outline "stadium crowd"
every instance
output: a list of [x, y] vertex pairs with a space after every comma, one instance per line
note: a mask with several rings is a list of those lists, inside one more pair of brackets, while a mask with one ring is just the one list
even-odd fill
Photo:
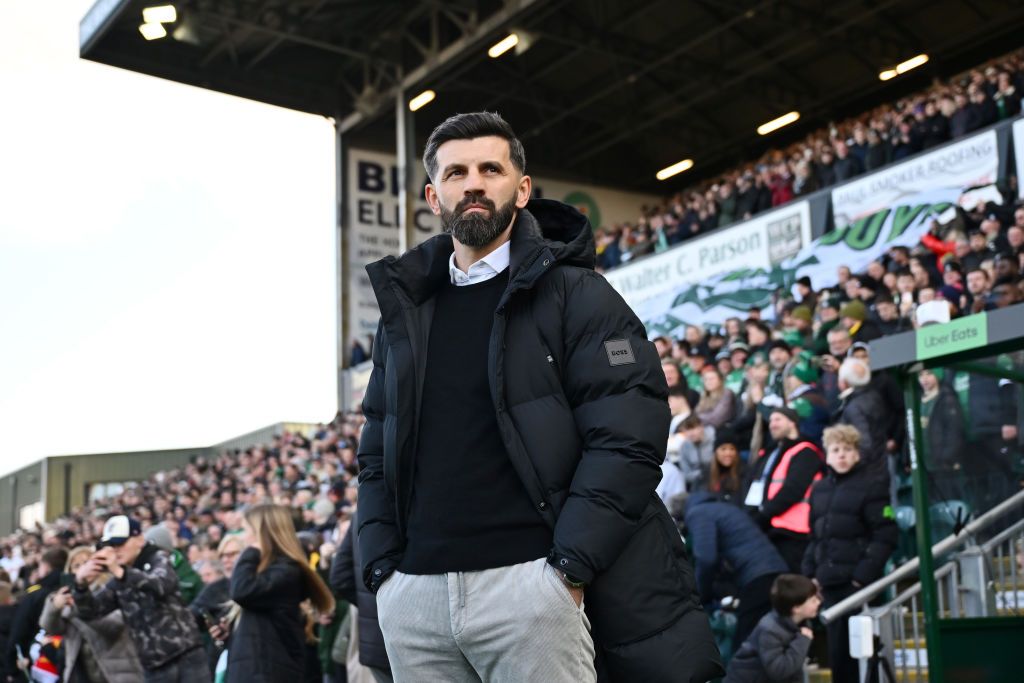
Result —
[[[805, 614], [810, 608], [801, 575], [810, 578], [827, 607], [880, 577], [900, 542], [892, 512], [905, 495], [906, 448], [902, 391], [886, 372], [872, 372], [867, 341], [920, 325], [1024, 302], [1024, 206], [983, 204], [944, 227], [936, 223], [917, 248], [895, 247], [858, 274], [840, 267], [836, 287], [818, 288], [804, 277], [767, 322], [756, 308], [715, 328], [688, 327], [682, 339], [654, 338], [667, 382], [672, 419], [660, 492], [690, 543], [701, 598], [711, 615], [732, 604], [736, 633], [720, 640], [725, 653], [734, 653], [739, 670], [759, 662], [753, 643], [767, 630], [788, 636], [787, 654], [808, 652], [814, 631], [787, 627], [786, 614]], [[37, 529], [22, 531], [0, 542], [0, 642], [4, 643], [1, 673], [14, 681], [25, 671], [38, 681], [202, 680], [195, 667], [220, 680], [388, 680], [387, 657], [374, 614], [374, 596], [363, 588], [350, 532], [357, 501], [355, 457], [362, 416], [348, 413], [308, 435], [284, 433], [269, 443], [161, 472]], [[1021, 480], [1022, 409], [1013, 386], [986, 375], [935, 371], [920, 373], [924, 440], [921, 453], [930, 466], [933, 500], [964, 500], [972, 510], [985, 510], [1017, 489]], [[845, 653], [842, 621], [829, 625], [828, 658], [835, 680], [850, 680], [857, 665]], [[1019, 354], [984, 361], [1024, 366]], [[270, 660], [281, 669], [260, 670]]]
[[757, 214], [790, 201], [869, 172], [1020, 113], [1024, 87], [1024, 51], [1017, 51], [946, 82], [936, 82], [929, 89], [819, 130], [787, 148], [770, 150], [754, 163], [745, 164], [711, 180], [675, 194], [661, 205], [645, 207], [637, 222], [603, 228], [597, 235], [599, 267], [607, 270]]
[[[727, 681], [755, 680], [766, 665], [769, 680], [792, 680], [816, 634], [802, 622], [880, 577], [901, 543], [893, 511], [903, 501], [907, 464], [903, 393], [889, 373], [872, 371], [867, 341], [923, 325], [1024, 302], [1024, 205], [980, 203], [948, 225], [935, 225], [916, 248], [894, 247], [859, 273], [840, 267], [835, 286], [824, 288], [803, 277], [769, 316], [756, 309], [712, 327], [688, 326], [682, 338], [657, 337], [672, 418], [659, 492], [687, 537], [702, 602], [711, 614], [735, 605], [735, 634], [722, 640], [723, 654], [735, 653]], [[268, 443], [160, 472], [47, 524], [0, 539], [0, 680], [93, 683], [128, 681], [387, 681], [389, 668], [371, 594], [363, 585], [351, 529], [357, 505], [356, 456], [362, 416], [344, 413], [307, 435], [286, 432]], [[605, 234], [602, 255], [642, 255], [636, 244], [679, 241], [697, 232], [727, 223], [1017, 112], [1022, 71], [1019, 53], [971, 75], [968, 84], [946, 85], [843, 125], [784, 153], [774, 153], [757, 171], [734, 172], [706, 192], [682, 195], [617, 236]], [[987, 374], [933, 371], [920, 373], [923, 457], [929, 466], [934, 500], [964, 500], [972, 511], [987, 509], [1021, 486], [1024, 413], [1014, 386]], [[845, 619], [829, 625], [827, 659], [836, 681], [854, 680], [856, 665], [846, 652]], [[981, 361], [1024, 367], [1020, 354]], [[759, 653], [758, 644], [770, 641], [780, 647]]]

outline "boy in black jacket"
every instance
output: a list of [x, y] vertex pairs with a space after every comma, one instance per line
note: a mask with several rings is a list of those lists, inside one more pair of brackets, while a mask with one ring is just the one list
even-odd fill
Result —
[[782, 574], [777, 577], [772, 585], [770, 595], [773, 610], [764, 616], [733, 658], [728, 667], [725, 683], [797, 683], [802, 680], [803, 665], [813, 638], [813, 631], [803, 623], [817, 616], [821, 602], [816, 585], [806, 577], [794, 574]]
[[[814, 485], [811, 495], [811, 539], [804, 557], [802, 569], [803, 574], [816, 580], [821, 587], [825, 608], [834, 605], [882, 576], [884, 567], [898, 540], [898, 532], [889, 500], [888, 485], [861, 463], [859, 451], [860, 433], [851, 425], [836, 425], [825, 430], [823, 438], [829, 472], [826, 477]], [[832, 679], [835, 683], [857, 682], [859, 677], [858, 663], [849, 656], [847, 615], [828, 624], [828, 648]]]

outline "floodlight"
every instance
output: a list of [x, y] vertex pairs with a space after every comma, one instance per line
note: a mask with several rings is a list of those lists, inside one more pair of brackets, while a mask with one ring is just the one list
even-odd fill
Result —
[[879, 75], [880, 80], [886, 81], [903, 74], [928, 62], [930, 56], [922, 53], [904, 61], [896, 65], [895, 68], [882, 71]]
[[669, 166], [657, 172], [655, 177], [659, 180], [665, 180], [684, 171], [688, 170], [693, 167], [694, 163], [692, 159], [686, 159]]
[[159, 39], [164, 37], [167, 35], [167, 31], [161, 23], [144, 23], [139, 26], [139, 31], [147, 41]]
[[792, 111], [762, 125], [757, 128], [758, 135], [767, 135], [783, 127], [791, 124], [795, 122], [801, 117], [798, 111]]
[[144, 23], [154, 23], [160, 24], [165, 23], [174, 23], [177, 19], [177, 15], [175, 5], [163, 5], [144, 8], [142, 12]]
[[513, 48], [519, 43], [519, 35], [516, 33], [510, 33], [509, 35], [489, 48], [488, 52], [488, 56], [492, 58], [496, 58]]
[[435, 99], [436, 95], [435, 91], [429, 89], [422, 92], [410, 100], [408, 105], [410, 110], [414, 112], [433, 101]]

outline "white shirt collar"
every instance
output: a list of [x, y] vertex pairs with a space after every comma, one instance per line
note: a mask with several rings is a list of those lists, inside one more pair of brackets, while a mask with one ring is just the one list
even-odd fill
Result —
[[456, 264], [454, 251], [450, 257], [449, 264], [449, 270], [451, 281], [455, 286], [463, 286], [477, 284], [493, 278], [509, 267], [510, 251], [510, 241], [506, 241], [484, 257], [472, 264], [466, 272], [461, 271]]

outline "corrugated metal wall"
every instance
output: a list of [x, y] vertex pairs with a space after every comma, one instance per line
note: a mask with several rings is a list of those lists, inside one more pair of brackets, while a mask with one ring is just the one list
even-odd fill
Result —
[[42, 501], [43, 464], [42, 460], [0, 477], [0, 535], [5, 535], [14, 531], [18, 526], [20, 510], [25, 506]]
[[209, 456], [217, 451], [211, 447], [135, 452], [48, 457], [46, 506], [45, 511], [46, 519], [51, 520], [77, 506], [85, 504], [88, 485], [99, 483], [141, 481], [157, 471], [169, 469], [187, 464], [192, 457]]

